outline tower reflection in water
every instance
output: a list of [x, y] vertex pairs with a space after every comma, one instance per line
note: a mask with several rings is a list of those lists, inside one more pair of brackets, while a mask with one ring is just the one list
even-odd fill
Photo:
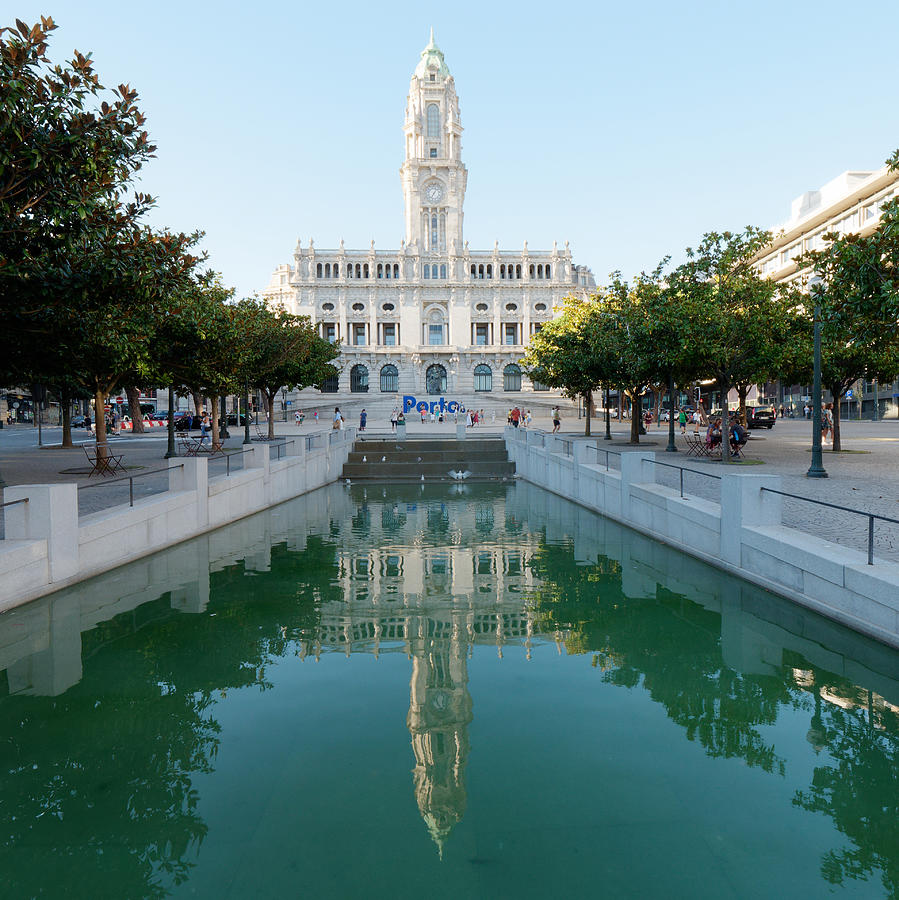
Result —
[[[464, 816], [467, 803], [465, 772], [471, 747], [469, 733], [474, 708], [468, 686], [468, 661], [475, 645], [495, 645], [501, 657], [506, 645], [521, 646], [529, 659], [533, 646], [546, 640], [534, 633], [536, 615], [523, 598], [536, 584], [526, 558], [538, 548], [537, 536], [521, 536], [521, 524], [512, 508], [506, 506], [506, 488], [493, 492], [477, 501], [465, 504], [467, 486], [455, 486], [452, 516], [442, 490], [436, 498], [419, 491], [403, 500], [385, 500], [378, 491], [370, 504], [367, 488], [355, 487], [351, 534], [344, 533], [338, 555], [344, 600], [322, 604], [319, 630], [313, 638], [301, 640], [301, 657], [329, 652], [358, 653], [405, 652], [412, 664], [407, 722], [414, 757], [413, 786], [418, 809], [441, 857], [448, 837]], [[563, 635], [556, 631], [551, 637], [558, 643]]]

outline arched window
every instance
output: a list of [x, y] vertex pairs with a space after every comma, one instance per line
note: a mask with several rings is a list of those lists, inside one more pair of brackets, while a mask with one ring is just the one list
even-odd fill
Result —
[[328, 264], [325, 264], [325, 278], [330, 278], [331, 276], [331, 267], [330, 263], [326, 263]]
[[544, 270], [545, 278], [550, 280], [551, 276], [551, 267], [550, 265], [546, 265]]
[[425, 264], [423, 268], [423, 275], [424, 279], [430, 279], [430, 265], [426, 264]]
[[399, 264], [394, 264], [393, 267], [393, 271], [394, 279], [398, 279], [399, 277]]
[[516, 279], [521, 279], [521, 265], [519, 264], [520, 265], [516, 265]]
[[438, 219], [436, 215], [431, 215], [431, 240], [430, 247], [433, 251], [438, 248]]
[[346, 276], [351, 279], [353, 276], [353, 268], [352, 264], [349, 264], [346, 268]]
[[428, 367], [426, 371], [426, 392], [431, 395], [438, 395], [446, 392], [447, 382], [447, 376], [446, 369], [441, 365], [435, 364]]
[[[355, 276], [357, 279], [361, 277], [361, 268], [360, 264], [357, 263], [355, 267]], [[367, 270], [366, 272], [366, 278], [367, 276]]]
[[537, 267], [537, 278], [542, 280], [543, 276], [543, 266], [544, 265], [540, 264]]
[[535, 279], [535, 266], [532, 264], [530, 264], [529, 269], [529, 275], [531, 279]]
[[440, 138], [439, 108], [437, 104], [429, 104], [427, 108], [427, 133], [429, 138]]
[[335, 372], [334, 374], [323, 380], [319, 388], [322, 393], [337, 393], [339, 388], [339, 375]]
[[338, 276], [339, 278], [339, 272], [340, 268], [338, 263], [335, 263], [333, 267], [333, 277], [337, 278]]
[[350, 375], [350, 388], [351, 392], [355, 392], [364, 393], [369, 391], [369, 373], [367, 368], [362, 365], [356, 365], [352, 367]]
[[504, 391], [521, 391], [521, 370], [519, 366], [515, 364], [509, 364], [504, 369], [503, 375], [504, 387]]
[[378, 263], [377, 268], [377, 278], [381, 279], [382, 277], [383, 279], [383, 265]]
[[392, 268], [390, 264], [386, 264], [385, 267], [385, 278], [390, 279], [391, 277], [392, 272]]
[[489, 366], [481, 364], [474, 368], [474, 392], [487, 392], [492, 391], [492, 372]]
[[547, 391], [551, 389], [548, 386], [538, 381], [532, 380], [532, 387], [535, 392], [541, 391]]
[[492, 279], [493, 275], [492, 265], [488, 264], [486, 267], [486, 276], [488, 279]]
[[316, 276], [317, 278], [321, 278], [323, 274], [323, 270], [322, 265], [321, 263], [318, 263], [316, 267]]
[[380, 369], [380, 392], [396, 393], [398, 389], [398, 372], [397, 367], [391, 364], [387, 364]]
[[478, 278], [483, 280], [484, 276], [484, 268], [483, 264], [482, 264], [478, 266]]
[[441, 264], [440, 267], [440, 278], [444, 280], [447, 276], [447, 268], [445, 264]]
[[500, 277], [501, 279], [505, 279], [506, 275], [506, 267], [504, 263], [500, 267]]
[[367, 279], [370, 277], [369, 268], [369, 266], [367, 262], [363, 267], [364, 274], [364, 278]]
[[472, 278], [476, 278], [477, 271], [476, 267], [473, 263], [471, 266], [470, 273]]

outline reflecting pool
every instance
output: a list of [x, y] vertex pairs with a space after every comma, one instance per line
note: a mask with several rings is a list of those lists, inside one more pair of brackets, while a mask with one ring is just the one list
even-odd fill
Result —
[[492, 897], [520, 896], [703, 897], [896, 897], [899, 888], [899, 654], [620, 527], [531, 485], [385, 488], [335, 485], [0, 617], [0, 897]]

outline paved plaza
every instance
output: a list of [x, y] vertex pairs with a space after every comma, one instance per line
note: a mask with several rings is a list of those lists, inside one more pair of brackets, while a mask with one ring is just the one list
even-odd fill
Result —
[[[786, 492], [899, 519], [899, 421], [892, 419], [876, 423], [852, 421], [843, 423], [843, 453], [824, 452], [824, 464], [830, 478], [818, 480], [804, 477], [810, 463], [810, 421], [783, 419], [771, 430], [754, 431], [746, 451], [748, 463], [737, 467], [743, 472], [781, 475]], [[87, 460], [82, 445], [94, 443], [83, 429], [73, 429], [74, 449], [60, 449], [61, 428], [43, 428], [43, 448], [37, 446], [37, 430], [29, 425], [0, 429], [0, 474], [7, 484], [78, 482], [81, 515], [129, 501], [129, 481], [89, 477]], [[155, 429], [146, 435], [122, 435], [111, 439], [133, 480], [134, 499], [166, 490], [168, 481], [165, 469], [166, 429]], [[784, 500], [784, 523], [848, 547], [867, 548], [867, 518], [787, 498]], [[688, 458], [678, 433], [679, 454], [666, 454], [667, 425], [651, 426], [638, 449], [628, 444], [629, 422], [612, 423], [613, 441], [603, 442], [604, 422], [597, 420], [592, 424], [600, 445], [622, 453], [642, 449], [657, 451], [659, 461], [682, 465], [694, 471], [715, 474], [721, 471], [721, 462]], [[877, 521], [875, 528], [875, 553], [880, 558], [899, 561], [899, 527]], [[684, 481], [685, 493], [718, 501], [718, 481], [688, 472]], [[280, 442], [326, 430], [324, 423], [307, 420], [300, 428], [292, 423], [275, 423]], [[425, 424], [410, 418], [408, 436], [455, 435], [455, 423]], [[241, 450], [244, 429], [232, 427], [225, 445], [229, 453]], [[583, 422], [571, 417], [562, 423], [565, 436], [583, 438]], [[659, 466], [656, 480], [676, 486], [680, 473]], [[366, 436], [389, 434], [389, 424], [370, 421]], [[228, 463], [220, 457], [210, 459], [210, 475], [224, 474]], [[505, 422], [489, 421], [477, 429], [482, 433], [500, 432]], [[531, 427], [551, 431], [550, 420], [536, 419]], [[229, 460], [233, 471], [241, 467], [239, 454]]]

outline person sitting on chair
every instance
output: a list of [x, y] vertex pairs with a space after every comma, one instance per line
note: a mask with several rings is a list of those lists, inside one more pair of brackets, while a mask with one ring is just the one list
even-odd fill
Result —
[[739, 421], [735, 421], [731, 427], [730, 442], [731, 451], [736, 457], [748, 440], [748, 433]]

